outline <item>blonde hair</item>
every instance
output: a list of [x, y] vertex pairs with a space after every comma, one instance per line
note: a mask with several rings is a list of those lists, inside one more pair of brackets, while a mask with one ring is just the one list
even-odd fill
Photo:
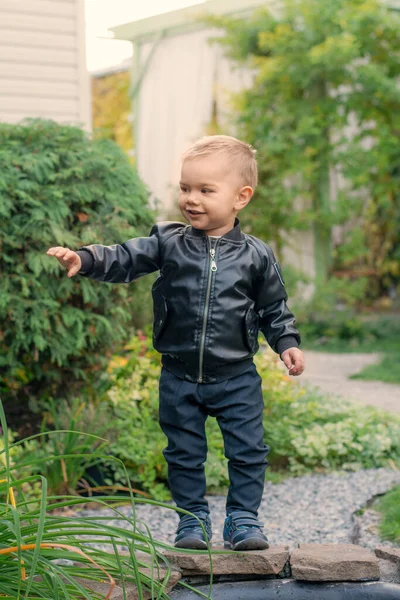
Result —
[[235, 169], [240, 176], [244, 184], [251, 186], [254, 190], [258, 182], [258, 171], [256, 157], [256, 150], [250, 145], [233, 137], [225, 135], [213, 135], [211, 136], [204, 136], [197, 140], [194, 145], [185, 152], [182, 157], [182, 161], [211, 156], [218, 153], [226, 155], [229, 159], [229, 166], [230, 170]]

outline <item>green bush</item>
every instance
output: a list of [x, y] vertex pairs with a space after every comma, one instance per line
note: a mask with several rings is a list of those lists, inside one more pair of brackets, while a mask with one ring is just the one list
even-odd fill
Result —
[[301, 324], [304, 344], [306, 347], [317, 348], [340, 352], [347, 351], [400, 351], [400, 321], [397, 314], [391, 315], [357, 312], [355, 308], [343, 305], [339, 308], [334, 295], [323, 298], [316, 296], [307, 303], [298, 303], [293, 309], [297, 319]]
[[400, 418], [370, 406], [363, 407], [338, 398], [325, 397], [310, 388], [297, 398], [289, 397], [281, 402], [270, 398], [266, 399], [266, 417], [264, 421], [266, 432], [266, 439], [272, 448], [270, 459], [272, 467], [277, 460], [294, 475], [301, 475], [313, 470], [322, 471], [334, 469], [357, 470], [363, 468], [375, 468], [392, 465], [394, 460], [400, 460]]
[[[299, 385], [276, 365], [280, 359], [271, 351], [259, 353], [256, 357], [256, 364], [263, 381], [265, 441], [271, 448], [268, 458], [270, 465], [267, 471], [267, 477], [276, 472], [297, 475], [317, 470], [373, 468], [392, 464], [391, 460], [400, 458], [400, 418], [371, 407], [364, 407], [341, 400], [325, 397], [312, 388], [307, 389]], [[166, 445], [166, 439], [158, 424], [158, 381], [160, 370], [159, 355], [152, 349], [150, 336], [140, 335], [130, 342], [124, 355], [115, 357], [109, 366], [115, 383], [108, 392], [115, 416], [113, 423], [119, 431], [117, 441], [111, 444], [110, 451], [124, 462], [131, 482], [152, 494], [154, 498], [166, 500], [169, 496], [167, 485], [167, 467], [161, 451]], [[215, 419], [209, 418], [207, 422], [208, 445], [209, 449], [206, 470], [208, 492], [214, 492], [229, 484], [226, 459], [224, 455], [223, 440]], [[117, 481], [125, 484], [124, 472], [113, 464], [114, 474]]]
[[[110, 452], [123, 461], [133, 486], [149, 491], [156, 499], [163, 500], [170, 498], [165, 486], [167, 479], [167, 467], [161, 451], [166, 446], [166, 439], [158, 424], [158, 383], [160, 371], [159, 355], [152, 347], [151, 337], [140, 333], [126, 347], [125, 356], [115, 356], [109, 366], [114, 384], [108, 392], [109, 400], [113, 409], [114, 417], [113, 423], [117, 430], [117, 441], [110, 444]], [[105, 481], [110, 485], [116, 482], [126, 485], [125, 471], [112, 461], [109, 466], [114, 472], [114, 479]]]
[[53, 400], [48, 402], [44, 413], [41, 435], [24, 445], [24, 451], [23, 462], [32, 462], [36, 469], [32, 468], [32, 473], [38, 473], [47, 479], [48, 495], [55, 495], [83, 493], [89, 488], [98, 484], [90, 477], [91, 470], [95, 467], [96, 471], [101, 472], [103, 460], [108, 451], [108, 443], [114, 439], [115, 434], [113, 430], [111, 409], [109, 405], [103, 402], [97, 405], [76, 399], [72, 402], [62, 401], [56, 406]]
[[361, 319], [355, 313], [352, 309], [324, 311], [317, 310], [314, 303], [313, 303], [296, 311], [297, 320], [302, 323], [302, 331], [304, 340], [309, 343], [316, 342], [322, 345], [322, 346], [332, 340], [339, 340], [345, 342], [360, 342], [369, 339], [375, 339], [373, 335], [368, 332]]
[[78, 391], [83, 382], [100, 382], [102, 369], [111, 355], [130, 334], [132, 314], [135, 297], [134, 287], [101, 284], [79, 277], [69, 279], [55, 260], [45, 255], [48, 247], [60, 245], [76, 249], [85, 244], [96, 243], [113, 244], [149, 232], [151, 216], [147, 206], [147, 192], [125, 154], [111, 140], [92, 141], [83, 130], [49, 121], [30, 120], [20, 125], [0, 124], [0, 268], [2, 275], [0, 282], [0, 339], [2, 350], [0, 356], [0, 389], [10, 419], [15, 404], [31, 400], [31, 408], [38, 398]]

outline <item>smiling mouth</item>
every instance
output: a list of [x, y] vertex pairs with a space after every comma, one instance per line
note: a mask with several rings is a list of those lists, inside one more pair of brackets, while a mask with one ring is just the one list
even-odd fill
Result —
[[192, 210], [187, 210], [188, 214], [196, 216], [199, 215], [205, 214], [206, 213], [198, 211]]

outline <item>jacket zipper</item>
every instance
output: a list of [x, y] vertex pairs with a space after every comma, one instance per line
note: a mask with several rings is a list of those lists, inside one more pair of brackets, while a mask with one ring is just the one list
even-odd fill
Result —
[[203, 316], [203, 323], [200, 343], [199, 366], [199, 372], [198, 383], [202, 383], [203, 381], [204, 352], [205, 348], [205, 341], [208, 317], [210, 297], [211, 290], [212, 276], [217, 270], [216, 257], [216, 248], [218, 244], [219, 240], [217, 240], [214, 248], [211, 241], [207, 236], [207, 245], [209, 249], [210, 263], [210, 268], [208, 273], [208, 277], [206, 295]]

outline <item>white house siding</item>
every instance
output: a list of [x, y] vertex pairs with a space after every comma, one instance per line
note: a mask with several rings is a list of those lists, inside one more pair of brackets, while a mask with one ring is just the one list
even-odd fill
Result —
[[0, 121], [17, 122], [26, 117], [50, 118], [61, 122], [79, 124], [90, 130], [91, 125], [89, 79], [86, 69], [85, 54], [84, 0], [0, 0]]

